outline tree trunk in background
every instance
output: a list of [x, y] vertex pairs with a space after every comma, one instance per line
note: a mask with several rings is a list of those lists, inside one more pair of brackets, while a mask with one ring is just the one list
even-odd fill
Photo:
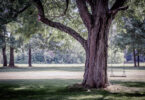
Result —
[[10, 47], [10, 56], [9, 67], [14, 67], [15, 66], [14, 63], [14, 48], [12, 47]]
[[133, 47], [133, 53], [134, 63], [134, 67], [137, 67], [136, 62], [136, 58], [135, 49]]
[[3, 49], [2, 47], [3, 60], [3, 66], [7, 66], [7, 60], [6, 49], [6, 45]]
[[140, 57], [138, 53], [137, 59], [138, 63], [138, 67], [140, 67]]
[[31, 52], [31, 46], [29, 46], [29, 56], [28, 61], [29, 67], [32, 67], [32, 63], [31, 60], [32, 59], [31, 55], [32, 57]]
[[44, 61], [46, 65], [47, 63], [47, 59], [45, 55], [45, 50], [43, 50]]

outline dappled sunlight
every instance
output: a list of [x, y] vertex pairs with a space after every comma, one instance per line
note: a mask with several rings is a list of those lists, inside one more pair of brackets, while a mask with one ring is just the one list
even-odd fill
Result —
[[37, 98], [41, 98], [41, 100], [104, 100], [128, 100], [129, 98], [132, 100], [144, 100], [145, 96], [145, 91], [139, 90], [141, 88], [135, 87], [128, 87], [124, 85], [130, 84], [134, 84], [131, 82], [126, 82], [112, 81], [110, 82], [114, 85], [109, 86], [108, 89], [104, 89], [94, 90], [96, 89], [89, 90], [73, 89], [73, 90], [66, 87], [75, 83], [81, 82], [83, 80], [69, 79], [46, 79], [44, 80], [0, 80], [0, 90], [1, 88], [0, 95], [2, 100], [8, 100], [9, 97], [17, 98], [12, 100], [18, 100], [16, 99], [23, 100], [40, 100], [40, 99]]
[[15, 100], [19, 99], [20, 100], [40, 100], [37, 98], [41, 98], [41, 100], [106, 100], [127, 100], [131, 98], [131, 100], [144, 100], [145, 98], [145, 69], [144, 67], [138, 68], [130, 67], [126, 67], [125, 70], [127, 77], [110, 77], [111, 71], [111, 69], [113, 69], [114, 75], [122, 75], [123, 71], [123, 67], [118, 66], [118, 67], [113, 66], [108, 68], [108, 77], [111, 85], [104, 89], [95, 90], [95, 89], [89, 90], [77, 88], [71, 89], [69, 87], [76, 83], [80, 84], [81, 83], [83, 78], [84, 68], [83, 66], [78, 66], [74, 65], [74, 66], [58, 66], [52, 67], [54, 66], [45, 67], [47, 66], [39, 67], [41, 66], [34, 67], [28, 68], [30, 67], [22, 67], [22, 66], [14, 68], [7, 68], [9, 67], [0, 68], [0, 97], [4, 100], [8, 100], [10, 97], [17, 98], [13, 100]]
[[142, 92], [144, 92], [145, 90], [145, 89], [136, 87], [130, 87], [124, 86], [118, 84], [112, 85], [111, 85], [104, 89], [112, 93], [118, 93], [122, 92], [127, 93]]
[[76, 96], [68, 97], [68, 99], [73, 100], [80, 100], [89, 99], [87, 100], [92, 99], [100, 99], [104, 96], [100, 95], [78, 95], [80, 96]]

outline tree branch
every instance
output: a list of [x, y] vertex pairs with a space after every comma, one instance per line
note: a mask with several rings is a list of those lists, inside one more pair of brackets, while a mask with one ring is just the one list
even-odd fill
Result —
[[111, 9], [112, 10], [119, 9], [117, 8], [123, 7], [124, 3], [129, 0], [116, 0], [114, 4]]
[[14, 13], [13, 17], [15, 18], [16, 17], [21, 13], [25, 11], [27, 8], [31, 6], [29, 3], [27, 4], [23, 7], [18, 10], [18, 12], [16, 9], [16, 13]]
[[109, 14], [111, 14], [113, 20], [118, 11], [124, 10], [128, 9], [128, 6], [124, 6], [125, 2], [129, 0], [116, 0], [114, 4], [110, 10], [109, 9]]
[[83, 21], [83, 22], [87, 28], [87, 29], [91, 28], [91, 16], [86, 5], [86, 0], [76, 0], [77, 6], [79, 10], [79, 13]]
[[69, 0], [66, 0], [66, 8], [64, 12], [64, 14], [66, 14], [69, 4]]
[[113, 14], [114, 15], [119, 11], [123, 10], [127, 10], [128, 8], [128, 6], [123, 6], [125, 7], [120, 7], [116, 9], [112, 10], [109, 11], [109, 14]]
[[67, 33], [73, 37], [74, 38], [81, 43], [81, 44], [86, 50], [87, 46], [87, 42], [84, 38], [79, 35], [79, 33], [78, 33], [74, 30], [73, 29], [62, 24], [58, 22], [54, 22], [45, 17], [43, 6], [40, 0], [33, 0], [34, 3], [38, 10], [38, 16], [40, 21], [48, 25], [49, 26], [54, 27], [52, 28], [56, 28], [62, 31]]

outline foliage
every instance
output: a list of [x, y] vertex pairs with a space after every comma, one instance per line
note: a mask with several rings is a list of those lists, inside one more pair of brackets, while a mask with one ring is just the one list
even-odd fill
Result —
[[145, 24], [145, 20], [141, 21], [134, 18], [126, 18], [125, 20], [124, 18], [124, 23], [125, 25], [123, 26], [121, 31], [120, 34], [116, 35], [114, 40], [113, 43], [118, 47], [123, 50], [126, 49], [128, 49], [128, 51], [132, 52], [132, 49], [135, 48], [140, 54], [144, 54], [145, 52], [145, 47], [144, 49], [145, 41], [145, 27], [144, 29]]
[[19, 13], [23, 12], [23, 10], [24, 10], [28, 7], [29, 3], [28, 0], [1, 0], [0, 3], [0, 25], [4, 25], [12, 21], [16, 20], [17, 17]]
[[0, 48], [2, 48], [6, 46], [7, 37], [6, 26], [1, 26], [0, 29]]

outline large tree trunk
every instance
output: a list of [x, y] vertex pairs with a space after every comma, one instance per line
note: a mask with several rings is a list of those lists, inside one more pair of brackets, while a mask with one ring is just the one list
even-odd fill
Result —
[[134, 63], [134, 67], [137, 67], [136, 62], [136, 58], [135, 49], [133, 47], [133, 53]]
[[32, 58], [31, 51], [31, 47], [29, 45], [29, 57], [28, 61], [29, 67], [32, 67], [32, 63], [31, 58]]
[[15, 66], [14, 63], [14, 48], [12, 47], [10, 47], [10, 56], [9, 67], [14, 67]]
[[3, 66], [7, 66], [7, 59], [6, 50], [6, 46], [2, 48], [3, 60]]
[[107, 56], [108, 42], [108, 38], [109, 28], [111, 23], [111, 19], [108, 18], [110, 17], [101, 17], [100, 15], [100, 19], [99, 17], [97, 27], [95, 25], [89, 32], [90, 36], [89, 34], [88, 45], [88, 49], [86, 51], [86, 59], [85, 70], [83, 83], [82, 83], [84, 87], [93, 88], [103, 88], [107, 86], [108, 85], [107, 72]]

